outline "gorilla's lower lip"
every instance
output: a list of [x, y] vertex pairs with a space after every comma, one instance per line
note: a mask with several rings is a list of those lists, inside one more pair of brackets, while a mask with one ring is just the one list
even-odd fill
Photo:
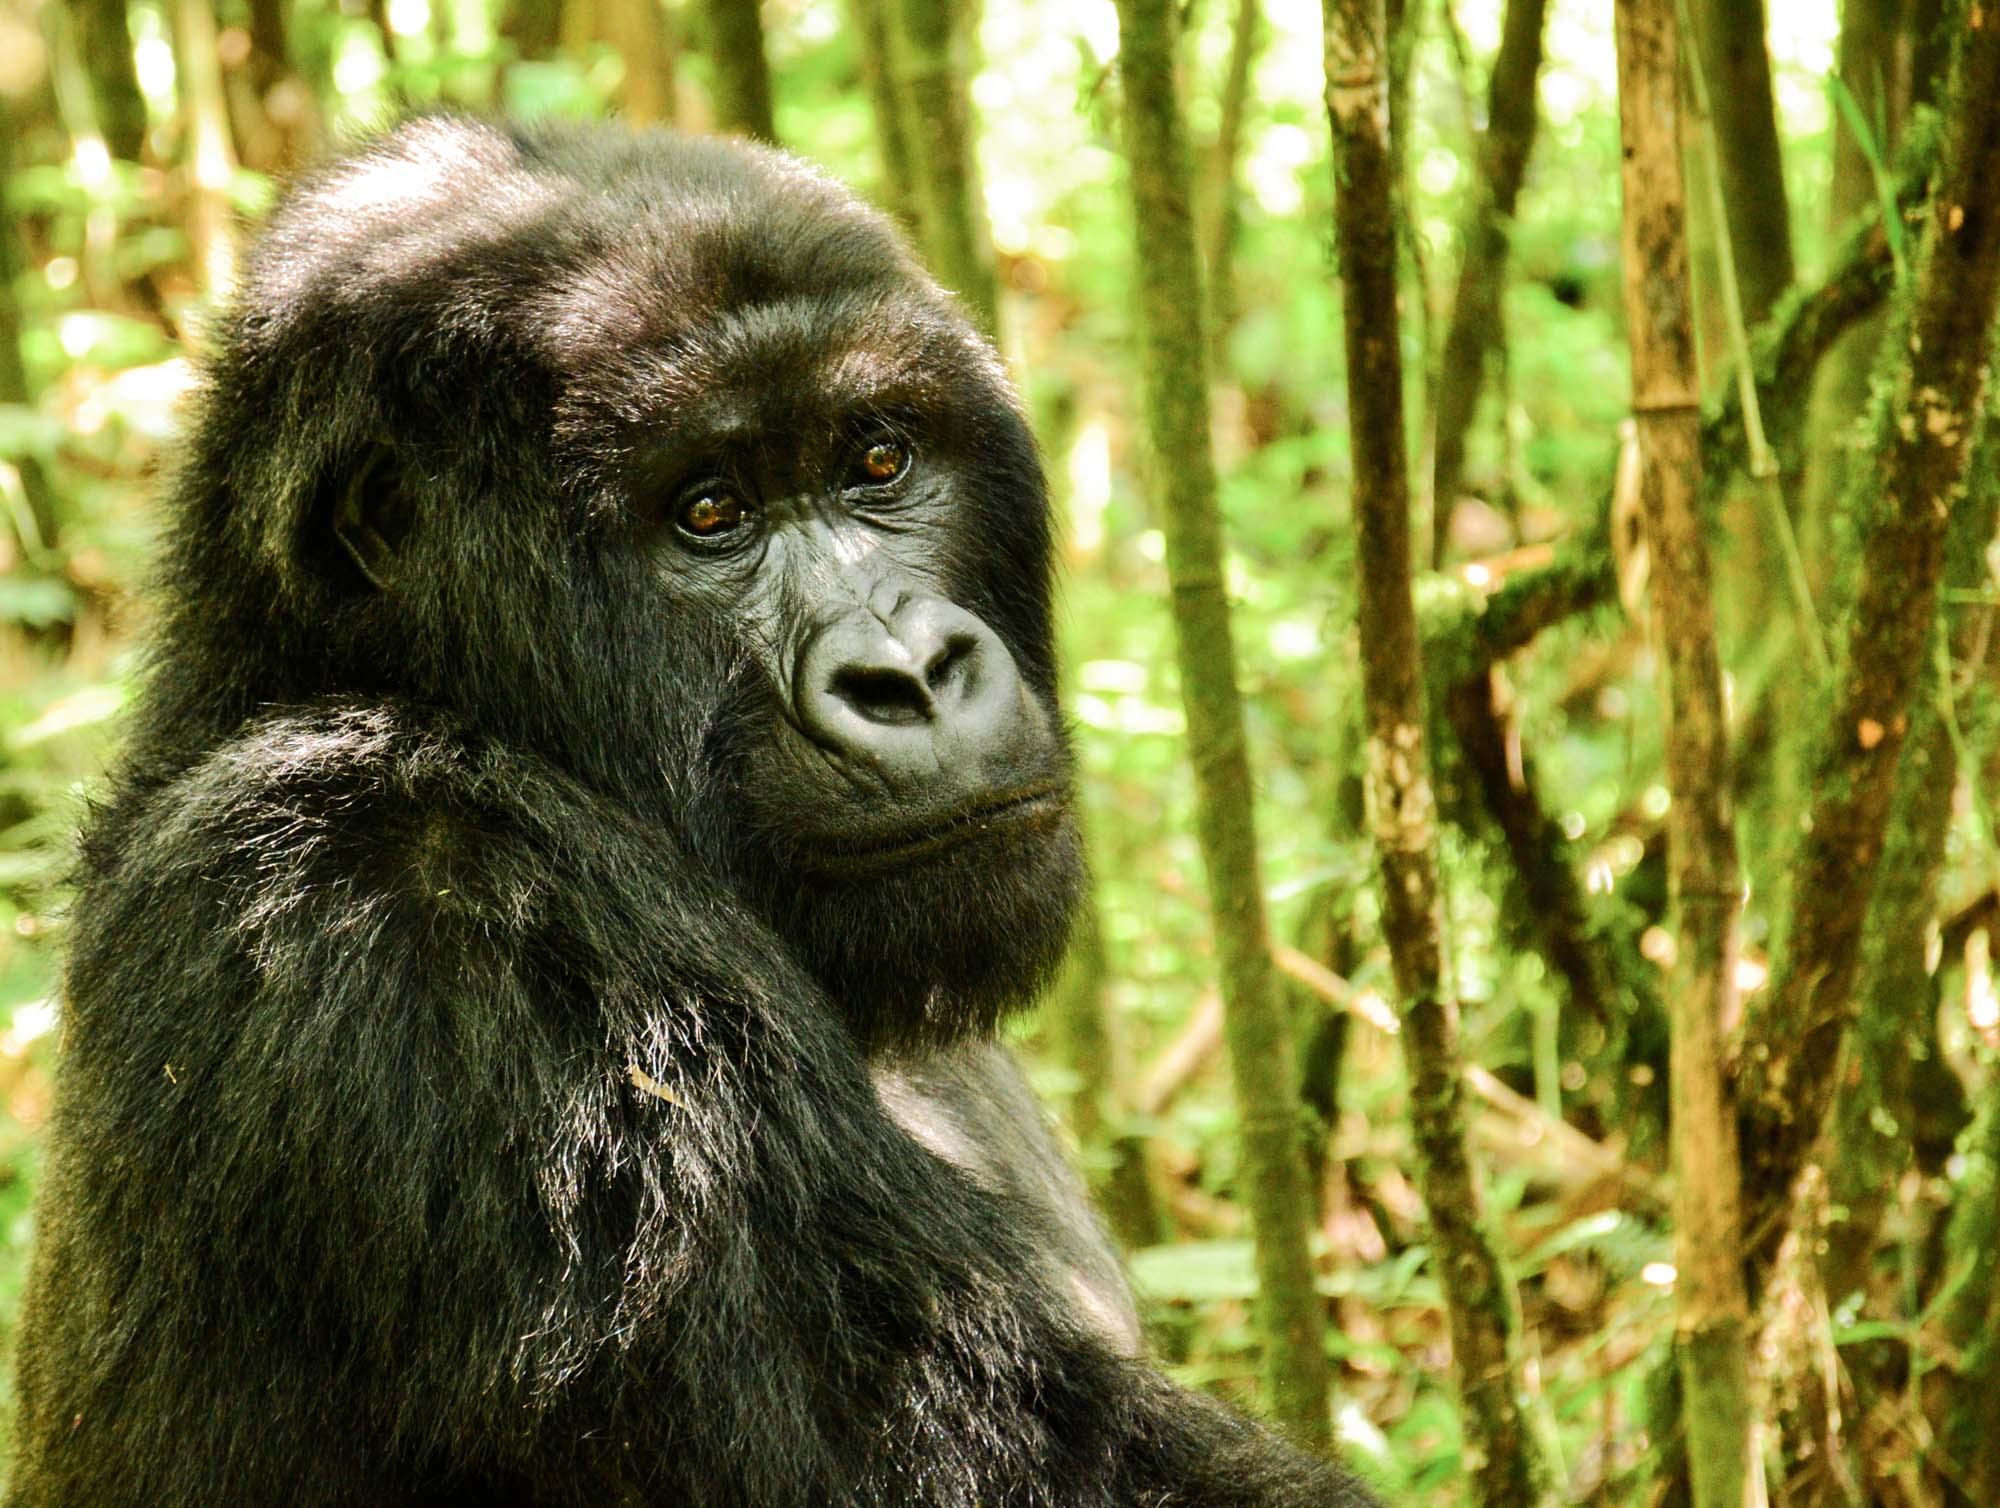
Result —
[[797, 855], [802, 867], [817, 873], [835, 875], [859, 874], [906, 866], [1003, 829], [1045, 822], [1060, 814], [1067, 804], [1067, 786], [1060, 781], [1048, 781], [1017, 790], [951, 813], [931, 824], [884, 833], [816, 837], [801, 843]]

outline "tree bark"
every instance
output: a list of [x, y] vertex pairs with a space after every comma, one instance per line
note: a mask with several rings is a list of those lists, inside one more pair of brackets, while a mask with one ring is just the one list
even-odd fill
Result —
[[[1830, 353], [1815, 383], [1805, 485], [1798, 510], [1798, 533], [1816, 588], [1823, 587], [1830, 575], [1827, 525], [1850, 484], [1850, 470], [1857, 460], [1858, 419], [1867, 411], [1869, 378], [1882, 337], [1882, 318], [1872, 316], [1846, 335]], [[1884, 156], [1899, 129], [1905, 90], [1898, 86], [1895, 63], [1902, 43], [1907, 0], [1843, 0], [1835, 66], [1839, 84], [1852, 97], [1864, 121], [1884, 123], [1888, 139], [1876, 144]], [[1878, 188], [1868, 156], [1843, 112], [1834, 111], [1833, 163], [1828, 215], [1834, 235], [1844, 234], [1878, 204]]]
[[141, 157], [148, 122], [144, 100], [138, 85], [126, 0], [66, 0], [73, 15], [77, 50], [90, 81], [100, 127], [112, 156], [133, 162]]
[[1448, 545], [1450, 524], [1461, 482], [1467, 441], [1484, 383], [1488, 355], [1499, 339], [1512, 224], [1538, 121], [1537, 82], [1542, 55], [1547, 0], [1508, 0], [1500, 43], [1489, 84], [1486, 127], [1479, 143], [1477, 175], [1461, 234], [1462, 251], [1458, 282], [1439, 369], [1435, 418], [1431, 560], [1434, 568], [1442, 563]]
[[1902, 101], [1904, 114], [1912, 104], [1931, 104], [1941, 97], [1950, 64], [1957, 7], [1956, 0], [1910, 0], [1906, 23], [1909, 66]]
[[1695, 29], [1713, 111], [1718, 164], [1730, 238], [1746, 321], [1753, 325], [1765, 320], [1795, 278], [1788, 212], [1767, 45], [1765, 0], [1693, 0]]
[[[1900, 96], [1896, 64], [1908, 0], [1842, 0], [1836, 55], [1836, 78], [1871, 129], [1881, 122], [1883, 137], [1872, 144], [1885, 161], [1900, 126]], [[1865, 145], [1843, 114], [1836, 109], [1833, 119], [1832, 181], [1829, 202], [1830, 223], [1837, 233], [1848, 228], [1877, 200], [1876, 183]]]
[[881, 172], [875, 199], [913, 233], [921, 234], [921, 217], [916, 195], [917, 177], [906, 106], [897, 89], [901, 70], [895, 58], [896, 34], [890, 18], [891, 0], [850, 0], [850, 12], [858, 37], [859, 66], [870, 101]]
[[[1823, 284], [1790, 300], [1750, 338], [1756, 392], [1768, 442], [1778, 458], [1781, 471], [1795, 470], [1815, 374], [1844, 335], [1884, 306], [1896, 273], [1884, 228], [1878, 217], [1847, 238]], [[1749, 463], [1740, 392], [1733, 383], [1722, 395], [1713, 414], [1702, 422], [1704, 481], [1714, 506], [1720, 489]], [[1898, 215], [1924, 205], [1924, 174], [1910, 179], [1898, 201]]]
[[1135, 212], [1146, 423], [1154, 482], [1161, 499], [1178, 661], [1196, 783], [1199, 837], [1208, 877], [1259, 1282], [1258, 1315], [1265, 1342], [1265, 1363], [1278, 1415], [1301, 1440], [1329, 1448], [1328, 1369], [1323, 1344], [1324, 1306], [1317, 1295], [1307, 1237], [1314, 1206], [1305, 1176], [1294, 1050], [1271, 958], [1225, 574], [1211, 437], [1201, 293], [1191, 204], [1189, 151], [1175, 84], [1175, 15], [1171, 0], [1119, 0], [1123, 126]]
[[723, 132], [743, 134], [770, 143], [777, 142], [760, 0], [704, 0], [707, 48], [712, 65], [714, 110], [717, 128]]
[[1435, 853], [1437, 820], [1425, 741], [1427, 709], [1413, 596], [1398, 305], [1393, 163], [1389, 133], [1383, 0], [1326, 0], [1324, 10], [1327, 98], [1336, 162], [1335, 237], [1341, 279], [1357, 550], [1358, 621], [1367, 722], [1367, 799], [1383, 882], [1383, 917], [1401, 1013], [1420, 1186], [1434, 1236], [1434, 1263], [1446, 1301], [1476, 1500], [1486, 1508], [1524, 1508], [1553, 1502], [1548, 1473], [1529, 1415], [1518, 1343], [1518, 1299], [1483, 1217], [1481, 1190], [1467, 1144], [1456, 1001], [1445, 987]]
[[[1927, 954], [1930, 929], [1937, 921], [1938, 885], [1961, 771], [1953, 724], [1966, 735], [1969, 706], [1992, 698], [1979, 658], [1992, 638], [2000, 611], [1984, 602], [1946, 613], [1941, 655], [1927, 655], [1911, 707], [1908, 741], [1899, 764], [1878, 879], [1863, 935], [1854, 1032], [1834, 1112], [1834, 1150], [1826, 1165], [1830, 1210], [1822, 1267], [1828, 1299], [1837, 1305], [1864, 1282], [1878, 1229], [1901, 1173], [1940, 1139], [1936, 1123], [1949, 1121], [1962, 1100], [1939, 1092], [1935, 981]], [[1986, 553], [2000, 518], [2000, 422], [1989, 401], [1967, 469], [1967, 488], [1948, 525], [1942, 585], [1962, 604], [1974, 603], [1991, 577]], [[1940, 671], [1949, 667], [1955, 680], [1948, 685]]]
[[248, 9], [249, 50], [238, 65], [227, 70], [226, 78], [239, 160], [254, 171], [274, 175], [288, 173], [309, 155], [318, 132], [318, 112], [311, 88], [294, 68], [287, 8], [280, 0], [251, 0]]
[[1694, 1508], [1739, 1508], [1750, 1458], [1746, 1299], [1740, 1271], [1741, 1227], [1736, 1130], [1721, 1067], [1721, 1033], [1736, 1008], [1736, 930], [1742, 894], [1731, 808], [1729, 745], [1708, 550], [1702, 521], [1699, 392], [1689, 280], [1679, 89], [1678, 31], [1672, 0], [1619, 0], [1615, 11], [1623, 165], [1625, 297], [1641, 464], [1641, 505], [1652, 558], [1650, 576], [1666, 686], [1670, 888], [1678, 942], [1670, 989], [1672, 1142], [1674, 1155], [1677, 1337]]
[[963, 300], [975, 323], [989, 336], [997, 335], [998, 290], [982, 210], [967, 78], [973, 13], [967, 0], [900, 0], [901, 35], [891, 55], [901, 64], [901, 87], [925, 243], [933, 273]]
[[508, 0], [501, 19], [501, 35], [512, 42], [522, 59], [541, 60], [549, 58], [557, 49], [563, 25], [563, 0]]
[[1965, 12], [1945, 115], [1947, 131], [1933, 207], [1920, 247], [1907, 336], [1890, 343], [1896, 376], [1875, 434], [1873, 474], [1859, 481], [1853, 512], [1863, 523], [1856, 596], [1834, 685], [1832, 715], [1815, 755], [1806, 830], [1794, 871], [1789, 923], [1764, 1006], [1752, 1018], [1740, 1064], [1748, 1225], [1754, 1261], [1766, 1266], [1783, 1232], [1792, 1182], [1822, 1126], [1848, 1021], [1862, 928], [1881, 854], [1899, 757], [1910, 725], [1910, 701], [1929, 649], [1948, 524], [1961, 495], [1970, 438], [1982, 401], [2000, 273], [2000, 11], [1975, 3]]
[[1508, 730], [1497, 696], [1496, 676], [1490, 668], [1446, 688], [1444, 703], [1457, 745], [1487, 823], [1495, 830], [1508, 860], [1507, 911], [1540, 952], [1553, 974], [1563, 981], [1570, 1009], [1579, 1018], [1609, 1025], [1615, 1018], [1616, 985], [1599, 939], [1593, 934], [1585, 891], [1566, 852], [1569, 847], [1558, 822], [1545, 810], [1534, 787], [1531, 764], [1523, 754], [1518, 785], [1508, 747]]
[[184, 148], [189, 232], [205, 290], [217, 298], [227, 293], [234, 280], [236, 261], [236, 226], [231, 207], [235, 162], [217, 54], [214, 14], [207, 0], [176, 0], [173, 12], [177, 74], [182, 103], [188, 123]]
[[675, 57], [670, 21], [663, 0], [605, 0], [602, 22], [608, 40], [616, 50], [625, 68], [619, 91], [621, 117], [631, 125], [641, 126], [673, 121], [676, 113]]
[[[0, 219], [0, 404], [31, 407], [35, 400], [21, 352], [23, 323], [17, 294], [24, 261], [13, 218]], [[33, 566], [44, 564], [34, 554], [54, 545], [58, 523], [54, 494], [39, 456], [26, 452], [14, 458], [36, 538], [21, 540]], [[0, 90], [0, 204], [13, 181], [15, 170], [14, 152], [21, 116], [16, 100]]]
[[1260, 0], [1237, 0], [1220, 104], [1220, 119], [1215, 143], [1212, 204], [1207, 249], [1210, 327], [1215, 363], [1222, 366], [1237, 313], [1234, 256], [1241, 222], [1239, 168], [1252, 69], [1261, 32]]

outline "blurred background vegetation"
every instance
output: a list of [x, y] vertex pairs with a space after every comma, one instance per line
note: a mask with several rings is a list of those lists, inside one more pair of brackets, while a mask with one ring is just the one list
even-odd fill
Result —
[[[0, 1337], [21, 1282], [54, 1053], [67, 843], [110, 749], [139, 631], [152, 503], [213, 308], [248, 231], [289, 172], [411, 106], [760, 130], [912, 218], [924, 212], [889, 168], [872, 99], [903, 11], [817, 0], [135, 0], [0, 0]], [[1460, 1002], [1491, 1216], [1522, 1292], [1528, 1393], [1568, 1501], [1652, 1505], [1675, 1490], [1653, 1422], [1673, 1328], [1671, 1238], [1665, 1219], [1667, 1027], [1662, 715], [1644, 612], [1613, 497], [1630, 382], [1620, 297], [1617, 80], [1608, 2], [1552, 0], [1533, 100], [1538, 119], [1484, 382], [1443, 517], [1437, 565], [1414, 582], [1446, 734], [1437, 744], [1450, 983]], [[1190, 1382], [1255, 1400], [1254, 1276], [1170, 624], [1161, 519], [1140, 480], [1132, 226], [1116, 129], [1118, 18], [1111, 0], [982, 0], [976, 16], [952, 6], [948, 59], [971, 107], [976, 259], [997, 288], [998, 336], [1032, 408], [1068, 529], [1063, 632], [1097, 891], [1096, 918], [1051, 1006], [1020, 1028], [1039, 1087], [1069, 1115], [1172, 1363]], [[1312, 1115], [1315, 1237], [1344, 1445], [1400, 1504], [1471, 1502], [1437, 1271], [1428, 1263], [1365, 819], [1346, 406], [1320, 11], [1311, 0], [1188, 0], [1179, 41], [1201, 237], [1210, 261], [1216, 443], [1267, 893]], [[1946, 1365], [1944, 1232], [1975, 1161], [1956, 1148], [2000, 1041], [1987, 941], [2000, 868], [1976, 795], [1996, 756], [1969, 715], [1917, 987], [1885, 1032], [1920, 1080], [1866, 1103], [1893, 1152], [1863, 1163], [1879, 1205], [1845, 1271], [1798, 1315], [1764, 1410], [1778, 1498], [1798, 1502], [1986, 1502], [1935, 1442], [1928, 1378]], [[1924, 32], [1895, 2], [1845, 7], [1889, 19], [1886, 48], [1843, 82], [1836, 0], [1779, 0], [1765, 30], [1793, 276], [1809, 289], [1839, 266], [1842, 224], [1894, 192], [1893, 139], [1914, 135]], [[1429, 425], [1505, 12], [1500, 0], [1407, 0], [1402, 332], [1417, 474], [1431, 477]], [[1798, 770], [1787, 756], [1802, 649], [1785, 633], [1786, 591], [1754, 528], [1722, 543], [1723, 621], [1751, 881], [1740, 983], [1762, 980]], [[1582, 560], [1576, 602], [1454, 679], [1463, 628], [1505, 583]], [[1697, 192], [1693, 229], [1705, 376], [1721, 398], [1728, 337], [1714, 273], [1717, 228]], [[1805, 426], [1835, 468], [1868, 388]], [[1839, 579], [1840, 514], [1800, 525], [1817, 576]], [[1862, 162], [1858, 204], [1835, 202], [1841, 135]], [[760, 121], [745, 46], [767, 61], [769, 121]], [[1992, 571], [1953, 599], [1991, 615]]]

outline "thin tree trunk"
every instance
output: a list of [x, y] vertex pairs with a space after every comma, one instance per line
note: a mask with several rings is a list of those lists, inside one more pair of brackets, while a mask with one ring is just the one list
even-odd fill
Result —
[[1239, 169], [1251, 74], [1261, 32], [1260, 0], [1237, 0], [1220, 104], [1220, 120], [1214, 149], [1212, 210], [1207, 245], [1210, 330], [1216, 366], [1222, 366], [1237, 313], [1234, 258], [1241, 222]]
[[68, 169], [85, 189], [91, 202], [84, 218], [84, 234], [80, 259], [88, 301], [97, 307], [118, 308], [125, 299], [124, 281], [115, 258], [119, 216], [113, 206], [112, 155], [99, 124], [96, 96], [80, 55], [72, 10], [63, 4], [43, 5], [40, 15], [48, 43], [48, 79], [57, 114], [69, 144]]
[[1197, 790], [1198, 830], [1210, 891], [1260, 1290], [1258, 1310], [1276, 1413], [1300, 1439], [1322, 1449], [1331, 1446], [1323, 1304], [1316, 1292], [1307, 1235], [1314, 1215], [1301, 1144], [1294, 1049], [1271, 958], [1225, 576], [1211, 437], [1201, 292], [1191, 204], [1189, 151], [1175, 84], [1175, 18], [1171, 0], [1119, 0], [1124, 135], [1135, 210], [1147, 434], [1166, 536], [1177, 653]]
[[630, 124], [641, 126], [673, 121], [676, 111], [675, 57], [670, 22], [663, 0], [605, 0], [602, 22], [607, 38], [625, 65], [619, 93], [622, 117]]
[[[1828, 1302], [1837, 1309], [1868, 1289], [1882, 1223], [1912, 1165], [1935, 1174], [1967, 1115], [1962, 1084], [1944, 1063], [1937, 1029], [1938, 985], [1930, 948], [1948, 834], [1961, 772], [1958, 739], [1974, 732], [1974, 713], [1992, 700], [1984, 662], [1996, 609], [1975, 602], [1990, 574], [1984, 552], [1993, 539], [2000, 494], [2000, 424], [1989, 405], [1968, 469], [1968, 488], [1948, 527], [1944, 583], [1962, 605], [1946, 615], [1949, 628], [1927, 660], [1913, 701], [1907, 745], [1901, 757], [1878, 879], [1863, 938], [1855, 1023], [1832, 1114], [1831, 1144], [1823, 1161], [1827, 1183], [1824, 1242], [1818, 1264]], [[1860, 1403], [1857, 1409], [1829, 1401], [1816, 1410], [1826, 1434], [1843, 1418], [1863, 1417], [1882, 1395], [1902, 1387], [1902, 1357], [1880, 1347], [1847, 1354], [1844, 1372]], [[1808, 1486], [1826, 1453], [1797, 1461], [1793, 1473]], [[1859, 1464], [1865, 1477], [1876, 1465], [1864, 1451]], [[1987, 1498], [2000, 1494], [2000, 1474], [1994, 1475]], [[1982, 1384], [1989, 1391], [2000, 1379], [1996, 1370]]]
[[250, 0], [249, 8], [252, 69], [260, 92], [269, 88], [290, 71], [291, 63], [286, 7], [282, 0]]
[[[1856, 449], [1860, 419], [1867, 411], [1870, 378], [1883, 332], [1884, 317], [1869, 318], [1845, 336], [1828, 357], [1817, 379], [1799, 536], [1817, 589], [1829, 576], [1828, 522], [1851, 484], [1851, 471], [1863, 461]], [[1860, 116], [1879, 137], [1872, 146], [1885, 161], [1900, 132], [1908, 102], [1914, 97], [1934, 98], [1940, 80], [1915, 71], [1907, 81], [1898, 77], [1897, 58], [1907, 48], [1917, 69], [1935, 68], [1934, 49], [1921, 44], [1921, 34], [1934, 29], [1913, 12], [1908, 0], [1846, 0], [1842, 6], [1836, 69], [1839, 85], [1851, 96]], [[1863, 143], [1844, 113], [1835, 112], [1830, 215], [1832, 233], [1841, 236], [1879, 204], [1878, 186]]]
[[1445, 988], [1435, 853], [1437, 821], [1425, 742], [1426, 708], [1421, 654], [1412, 591], [1392, 160], [1388, 132], [1387, 43], [1382, 0], [1326, 0], [1324, 10], [1327, 98], [1336, 159], [1335, 233], [1342, 288], [1357, 549], [1358, 620], [1367, 721], [1368, 806], [1382, 873], [1384, 927], [1400, 1004], [1421, 1190], [1435, 1240], [1434, 1265], [1445, 1297], [1477, 1501], [1485, 1508], [1528, 1508], [1553, 1501], [1540, 1445], [1525, 1407], [1517, 1294], [1483, 1219], [1481, 1191], [1467, 1145], [1456, 1001]]
[[388, 0], [363, 0], [362, 9], [375, 28], [385, 59], [393, 72], [399, 60], [400, 43], [388, 15]]
[[[1433, 434], [1440, 313], [1431, 275], [1429, 240], [1417, 223], [1409, 187], [1409, 161], [1416, 75], [1416, 50], [1422, 34], [1427, 0], [1384, 0], [1385, 33], [1388, 40], [1388, 121], [1391, 179], [1402, 269], [1411, 280], [1411, 299], [1415, 314], [1418, 414], [1414, 424], [1423, 448], [1418, 479], [1426, 484], [1431, 476], [1430, 441]], [[1448, 13], [1449, 5], [1441, 2], [1434, 7], [1441, 16]], [[1425, 507], [1426, 497], [1414, 497], [1412, 506]]]
[[1438, 377], [1434, 440], [1432, 565], [1441, 565], [1448, 545], [1450, 523], [1463, 472], [1466, 445], [1484, 383], [1488, 354], [1498, 342], [1513, 217], [1535, 134], [1538, 115], [1537, 81], [1542, 55], [1547, 0], [1508, 0], [1500, 43], [1489, 84], [1486, 126], [1479, 145], [1477, 174], [1461, 236], [1462, 259]]
[[920, 211], [916, 193], [917, 178], [905, 105], [898, 91], [899, 68], [895, 59], [896, 31], [890, 20], [891, 0], [850, 0], [850, 13], [858, 35], [859, 64], [870, 101], [881, 168], [876, 200], [912, 232], [921, 233]]
[[706, 42], [712, 68], [715, 121], [718, 131], [747, 135], [766, 142], [777, 142], [760, 0], [704, 0]]
[[1618, 0], [1616, 18], [1623, 170], [1625, 294], [1641, 462], [1641, 492], [1668, 703], [1669, 868], [1678, 944], [1671, 989], [1671, 1132], [1674, 1155], [1677, 1330], [1694, 1508], [1735, 1508], [1742, 1503], [1750, 1458], [1746, 1300], [1740, 1271], [1741, 1227], [1736, 1129], [1721, 1068], [1722, 1024], [1736, 1013], [1736, 931], [1742, 889], [1733, 830], [1727, 725], [1701, 498], [1699, 387], [1694, 348], [1680, 127], [1678, 33], [1672, 0]]
[[900, 43], [890, 54], [902, 65], [901, 93], [927, 250], [933, 273], [963, 299], [976, 324], [990, 336], [997, 334], [997, 284], [986, 236], [978, 180], [967, 77], [972, 15], [968, 0], [900, 0]]
[[1948, 523], [1961, 493], [1970, 438], [1982, 399], [2000, 274], [2000, 11], [1974, 3], [1962, 28], [1946, 110], [1944, 155], [1919, 255], [1907, 338], [1890, 343], [1896, 379], [1875, 434], [1873, 474], [1859, 481], [1854, 511], [1863, 528], [1854, 607], [1809, 790], [1814, 792], [1794, 876], [1789, 923], [1764, 1006], [1751, 1019], [1741, 1066], [1748, 1230], [1758, 1264], [1767, 1264], [1784, 1229], [1791, 1184], [1823, 1124], [1850, 1010], [1861, 932], [1882, 850], [1898, 760], [1910, 722], [1910, 700], [1929, 650]]
[[185, 168], [189, 204], [188, 223], [196, 261], [202, 271], [204, 291], [219, 299], [233, 285], [236, 262], [235, 225], [230, 204], [235, 164], [217, 53], [214, 13], [207, 0], [177, 0], [174, 9], [175, 51], [182, 110], [186, 121]]
[[1936, 919], [1937, 883], [1945, 852], [1958, 772], [1947, 726], [1933, 707], [1944, 688], [1927, 666], [1917, 686], [1908, 745], [1901, 756], [1881, 864], [1862, 941], [1853, 1031], [1833, 1113], [1832, 1144], [1826, 1163], [1829, 1211], [1820, 1266], [1827, 1299], [1838, 1306], [1865, 1283], [1876, 1236], [1912, 1154], [1913, 1049], [1936, 1036], [1925, 1018], [1938, 1004], [1927, 954], [1927, 933]]
[[148, 122], [144, 100], [137, 82], [133, 40], [130, 34], [126, 0], [65, 0], [75, 18], [75, 42], [91, 84], [99, 127], [112, 154], [119, 159], [136, 160], [141, 156]]
[[240, 67], [231, 69], [228, 81], [240, 161], [260, 173], [275, 174], [291, 171], [310, 150], [317, 133], [317, 108], [311, 89], [294, 69], [286, 7], [280, 0], [252, 0], [248, 8], [250, 48]]
[[545, 60], [556, 51], [563, 27], [563, 0], [508, 0], [502, 15], [501, 34], [514, 44], [521, 57], [528, 60]]
[[1949, 69], [1957, 8], [1955, 0], [1908, 0], [1909, 6], [1906, 22], [1909, 69], [1902, 95], [1901, 105], [1906, 114], [1910, 105], [1934, 103], [1940, 97]]
[[[1817, 584], [1823, 586], [1828, 576], [1824, 524], [1847, 489], [1858, 420], [1866, 410], [1869, 378], [1882, 332], [1881, 318], [1871, 318], [1849, 333], [1829, 356], [1818, 378], [1805, 494], [1800, 519], [1800, 537]], [[1895, 66], [1906, 0], [1843, 0], [1837, 51], [1836, 79], [1872, 132], [1877, 121], [1885, 128], [1872, 148], [1885, 155], [1898, 122], [1893, 109], [1897, 96]], [[1832, 231], [1837, 236], [1859, 221], [1878, 200], [1877, 186], [1864, 144], [1843, 112], [1836, 111], [1833, 123], [1833, 160], [1829, 210]]]
[[[563, 0], [557, 45], [560, 53], [567, 57], [580, 57], [600, 36], [600, 0]], [[388, 0], [370, 0], [370, 4], [381, 4], [386, 12]]]
[[[0, 219], [0, 404], [30, 407], [34, 402], [21, 352], [22, 318], [16, 293], [24, 260], [13, 219]], [[58, 524], [54, 496], [40, 458], [26, 451], [14, 458], [29, 512], [25, 527], [17, 523], [15, 531], [32, 566], [40, 567], [49, 562], [41, 558], [54, 543]], [[4, 203], [6, 190], [12, 186], [15, 169], [14, 154], [21, 116], [15, 99], [0, 90], [0, 203]]]
[[1498, 700], [1495, 672], [1489, 667], [1448, 688], [1444, 706], [1487, 823], [1496, 831], [1509, 862], [1508, 908], [1534, 942], [1552, 972], [1564, 982], [1570, 1008], [1577, 1018], [1609, 1025], [1619, 1016], [1618, 990], [1600, 938], [1594, 933], [1586, 893], [1568, 854], [1572, 846], [1537, 794], [1530, 760], [1520, 755], [1520, 784], [1507, 746], [1508, 732]]
[[[1881, 1220], [1900, 1175], [1911, 1164], [1919, 1121], [1942, 1110], [1934, 1091], [1918, 1096], [1920, 1064], [1936, 1054], [1935, 991], [1927, 955], [1930, 929], [1937, 921], [1937, 892], [1961, 769], [1953, 737], [1953, 719], [1963, 723], [1964, 710], [1956, 706], [1960, 688], [1943, 680], [1941, 657], [1969, 687], [1984, 671], [1978, 660], [1994, 629], [1995, 608], [1963, 606], [1948, 617], [1947, 656], [1928, 656], [1911, 707], [1908, 741], [1899, 765], [1880, 869], [1864, 933], [1849, 1065], [1834, 1108], [1835, 1153], [1827, 1159], [1830, 1216], [1822, 1265], [1829, 1300], [1837, 1304], [1862, 1284]], [[1942, 584], [1962, 602], [1974, 601], [1992, 575], [1986, 557], [2000, 511], [2000, 423], [1989, 409], [1967, 470], [1969, 485], [1949, 524]]]
[[1745, 319], [1751, 326], [1763, 322], [1792, 283], [1794, 274], [1787, 202], [1768, 55], [1764, 0], [1692, 0], [1696, 34], [1713, 110], [1721, 184]]
[[1832, 181], [1829, 200], [1830, 223], [1837, 234], [1854, 224], [1878, 198], [1869, 156], [1871, 149], [1886, 161], [1899, 129], [1902, 90], [1898, 86], [1897, 59], [1909, 0], [1842, 0], [1836, 56], [1837, 85], [1849, 95], [1873, 139], [1865, 144], [1843, 112], [1837, 110], [1833, 119]]

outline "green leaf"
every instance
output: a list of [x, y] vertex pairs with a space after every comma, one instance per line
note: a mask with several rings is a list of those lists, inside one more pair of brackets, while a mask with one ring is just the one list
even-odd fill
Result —
[[1908, 276], [1907, 232], [1897, 207], [1895, 184], [1880, 150], [1879, 137], [1866, 118], [1859, 102], [1836, 73], [1828, 73], [1828, 87], [1841, 118], [1854, 137], [1869, 168], [1876, 193], [1883, 226], [1899, 284]]

